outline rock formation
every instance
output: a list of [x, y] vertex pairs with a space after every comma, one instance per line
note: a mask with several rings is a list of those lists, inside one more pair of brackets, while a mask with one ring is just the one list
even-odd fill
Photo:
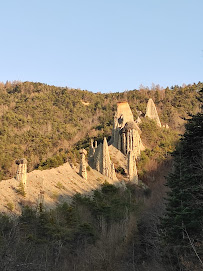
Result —
[[86, 165], [86, 161], [85, 159], [87, 152], [85, 149], [81, 149], [80, 151], [81, 157], [80, 168], [79, 172], [80, 176], [84, 178], [86, 180], [87, 180], [87, 176]]
[[24, 158], [21, 159], [16, 161], [16, 163], [18, 167], [17, 166], [16, 180], [17, 180], [23, 184], [25, 186], [26, 186], [27, 176], [27, 160]]
[[[114, 121], [112, 135], [109, 145], [123, 155], [124, 155], [126, 163], [126, 172], [128, 170], [129, 180], [137, 184], [138, 184], [138, 177], [136, 165], [136, 159], [140, 154], [141, 150], [145, 149], [142, 143], [140, 135], [141, 135], [141, 131], [138, 126], [134, 118], [128, 102], [118, 102], [117, 105], [117, 110], [114, 117]], [[103, 144], [100, 143], [98, 147], [96, 142], [94, 143], [91, 139], [91, 145], [89, 151], [89, 164], [95, 169], [104, 175], [112, 179], [116, 179], [114, 165], [111, 160], [109, 153], [109, 148], [105, 137]], [[138, 116], [137, 122], [141, 122], [141, 120]], [[138, 112], [140, 116], [143, 112]]]
[[91, 140], [89, 152], [89, 156], [90, 160], [92, 156], [93, 157], [94, 154], [96, 149], [97, 149], [97, 141], [94, 142], [92, 138]]
[[120, 102], [118, 103], [117, 104], [117, 110], [114, 117], [113, 131], [112, 136], [112, 141], [114, 146], [119, 149], [120, 141], [119, 134], [120, 130], [124, 127], [125, 123], [130, 121], [134, 121], [132, 112], [129, 106], [128, 102]]
[[109, 153], [108, 144], [106, 138], [104, 137], [103, 145], [101, 142], [98, 147], [96, 143], [94, 147], [92, 141], [91, 143], [89, 159], [89, 163], [91, 166], [102, 174], [114, 180], [117, 179], [116, 176], [115, 172], [114, 165], [111, 161]]
[[142, 148], [142, 144], [140, 136], [141, 132], [139, 128], [135, 122], [133, 121], [129, 122], [127, 122], [124, 127], [120, 130], [120, 134], [119, 135], [121, 139], [120, 145], [119, 148], [126, 156], [130, 150], [131, 151], [136, 155], [134, 156], [138, 157], [140, 154], [140, 152]]
[[133, 151], [137, 158], [140, 154], [141, 150], [145, 149], [144, 148], [140, 137], [141, 131], [138, 126], [134, 120], [132, 112], [128, 103], [129, 102], [120, 102], [118, 103], [117, 104], [117, 111], [114, 117], [114, 123], [112, 135], [111, 144], [115, 147], [121, 151], [126, 155], [127, 155], [129, 151]]
[[128, 170], [129, 180], [136, 183], [137, 185], [138, 183], [138, 177], [136, 163], [136, 158], [133, 152], [134, 151], [129, 151], [128, 154]]
[[88, 154], [88, 158], [89, 166], [90, 164], [92, 168], [94, 165], [94, 157], [95, 151], [97, 148], [97, 142], [92, 139], [91, 140], [91, 141]]
[[150, 98], [148, 101], [146, 111], [145, 117], [147, 117], [155, 121], [159, 127], [161, 127], [161, 123], [158, 115], [156, 107], [152, 99]]

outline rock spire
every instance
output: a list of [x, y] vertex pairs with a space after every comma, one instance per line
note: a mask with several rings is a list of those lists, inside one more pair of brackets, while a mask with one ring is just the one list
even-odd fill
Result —
[[27, 160], [25, 158], [21, 158], [23, 159], [20, 159], [16, 161], [17, 167], [16, 180], [17, 180], [23, 184], [25, 186], [26, 186], [27, 176]]
[[136, 159], [135, 154], [131, 151], [129, 151], [128, 154], [128, 171], [129, 179], [130, 181], [135, 183], [138, 184], [138, 177], [136, 163]]
[[108, 145], [106, 138], [104, 136], [103, 145], [101, 142], [98, 147], [96, 143], [94, 148], [93, 143], [93, 141], [90, 149], [89, 162], [89, 163], [91, 166], [102, 174], [110, 178], [110, 179], [117, 180], [115, 172], [114, 165], [111, 160], [110, 157]]
[[156, 107], [152, 99], [150, 98], [148, 101], [146, 111], [145, 117], [147, 117], [155, 121], [159, 127], [161, 127], [161, 123], [158, 115]]
[[86, 158], [87, 151], [85, 149], [81, 149], [80, 151], [81, 157], [80, 168], [79, 172], [80, 176], [84, 178], [86, 180], [87, 180], [87, 176], [86, 163], [85, 156]]

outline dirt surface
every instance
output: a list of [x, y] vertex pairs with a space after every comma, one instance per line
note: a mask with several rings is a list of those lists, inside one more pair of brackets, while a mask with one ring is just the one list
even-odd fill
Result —
[[0, 181], [0, 212], [16, 214], [20, 214], [23, 206], [27, 205], [32, 207], [37, 208], [39, 204], [40, 192], [42, 197], [44, 197], [44, 205], [46, 209], [50, 209], [56, 206], [56, 204], [64, 202], [70, 202], [73, 195], [77, 193], [91, 195], [93, 190], [98, 189], [102, 183], [107, 182], [116, 184], [116, 182], [104, 176], [97, 171], [90, 168], [90, 171], [87, 170], [88, 180], [83, 179], [78, 173], [77, 168], [72, 168], [69, 163], [65, 163], [65, 164], [57, 168], [50, 169], [41, 171], [39, 170], [35, 170], [27, 174], [27, 183], [25, 191], [26, 193], [25, 198], [16, 191], [19, 189], [19, 182], [15, 178], [7, 180]]

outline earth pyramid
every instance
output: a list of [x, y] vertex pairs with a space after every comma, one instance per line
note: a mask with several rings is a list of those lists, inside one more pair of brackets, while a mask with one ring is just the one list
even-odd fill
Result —
[[160, 128], [162, 126], [158, 115], [156, 107], [152, 99], [150, 98], [148, 101], [146, 111], [145, 117], [147, 117], [155, 121]]
[[93, 141], [91, 141], [91, 144], [89, 154], [89, 163], [91, 166], [102, 174], [110, 178], [111, 179], [115, 180], [117, 179], [116, 176], [113, 162], [111, 161], [109, 151], [108, 145], [106, 137], [104, 137], [103, 144], [101, 142], [97, 147], [97, 142], [95, 142], [95, 146], [93, 145]]
[[16, 180], [17, 180], [25, 186], [26, 186], [27, 178], [27, 160], [24, 158], [22, 158], [16, 161], [17, 167]]

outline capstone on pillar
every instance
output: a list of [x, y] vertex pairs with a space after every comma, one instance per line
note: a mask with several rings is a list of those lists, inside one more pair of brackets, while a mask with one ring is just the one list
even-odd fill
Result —
[[144, 148], [140, 137], [141, 131], [138, 126], [136, 122], [134, 120], [132, 112], [128, 103], [129, 102], [119, 102], [121, 103], [117, 103], [117, 110], [114, 117], [114, 122], [113, 126], [112, 137], [109, 144], [111, 144], [126, 155], [126, 157], [131, 149], [134, 153], [137, 158], [140, 154], [141, 150], [145, 149]]

